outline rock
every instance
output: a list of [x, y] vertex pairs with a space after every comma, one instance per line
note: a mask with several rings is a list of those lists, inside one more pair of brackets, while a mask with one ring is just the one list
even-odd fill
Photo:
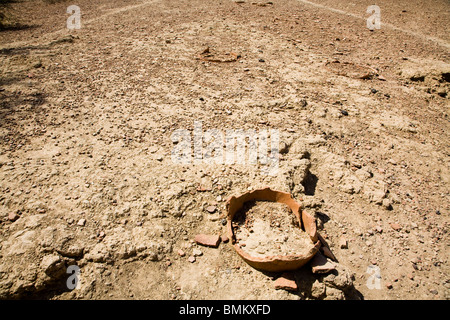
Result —
[[178, 252], [177, 252], [180, 257], [184, 257], [185, 256], [185, 252], [181, 249], [179, 249]]
[[361, 181], [365, 181], [371, 178], [372, 176], [372, 174], [368, 171], [364, 169], [359, 169], [355, 171], [355, 176]]
[[392, 289], [393, 287], [392, 283], [388, 282], [386, 284], [386, 288], [388, 289]]
[[342, 249], [348, 249], [348, 241], [344, 238], [342, 237], [339, 241], [339, 247]]
[[107, 262], [111, 260], [111, 258], [110, 254], [106, 245], [102, 243], [98, 243], [90, 250], [86, 256], [85, 256], [88, 261], [91, 261], [99, 263]]
[[220, 236], [218, 235], [211, 235], [203, 234], [199, 234], [195, 236], [194, 241], [198, 244], [205, 246], [213, 247], [217, 248], [220, 242]]
[[315, 273], [326, 273], [331, 271], [335, 269], [335, 265], [333, 262], [323, 255], [319, 253], [316, 253], [316, 254], [311, 261], [310, 264], [312, 268], [312, 272]]
[[84, 219], [80, 219], [77, 223], [78, 226], [84, 226], [86, 222], [86, 219], [82, 218]]
[[208, 206], [206, 209], [206, 211], [210, 213], [214, 213], [216, 210], [217, 209], [216, 206]]
[[136, 255], [136, 248], [134, 244], [130, 241], [125, 241], [119, 245], [115, 253], [115, 258], [122, 259], [127, 259]]
[[188, 262], [193, 263], [197, 260], [196, 259], [194, 256], [190, 256], [188, 259]]
[[225, 243], [227, 243], [229, 241], [229, 237], [225, 235], [222, 235], [221, 237], [221, 241]]
[[397, 223], [391, 223], [390, 225], [392, 229], [394, 229], [396, 231], [400, 231], [402, 227]]
[[383, 201], [387, 194], [383, 187], [375, 183], [371, 184], [365, 189], [364, 193], [371, 202], [373, 202], [378, 205], [381, 205]]
[[290, 291], [294, 291], [298, 290], [298, 287], [292, 273], [284, 273], [274, 282], [274, 286], [276, 290], [280, 289]]
[[336, 288], [345, 292], [352, 288], [353, 288], [353, 281], [351, 277], [351, 275], [347, 270], [347, 269], [340, 264], [336, 264], [336, 269], [331, 272], [323, 277], [322, 280], [325, 284], [327, 287], [331, 287]]
[[56, 277], [60, 275], [61, 275], [61, 271], [63, 271], [64, 263], [58, 255], [50, 254], [52, 255], [48, 255], [44, 256], [41, 262], [40, 266], [45, 273], [46, 274], [51, 277]]
[[76, 245], [71, 245], [71, 246], [57, 250], [58, 253], [65, 257], [76, 258], [83, 256], [84, 248]]
[[284, 154], [288, 153], [289, 149], [289, 145], [286, 142], [282, 141], [281, 140], [279, 148], [279, 152], [280, 154]]
[[8, 220], [12, 222], [16, 221], [19, 217], [20, 216], [15, 213], [11, 212], [8, 215]]
[[351, 175], [344, 178], [343, 178], [338, 187], [340, 190], [346, 193], [351, 194], [356, 194], [360, 193], [360, 192], [363, 187], [363, 183], [355, 176]]
[[194, 257], [199, 256], [201, 256], [203, 254], [201, 250], [195, 248], [194, 250], [193, 248], [193, 255]]
[[388, 210], [392, 210], [392, 203], [390, 199], [386, 198], [385, 197], [382, 201], [382, 205], [384, 209]]
[[316, 299], [320, 299], [324, 297], [325, 295], [326, 288], [325, 284], [316, 279], [312, 285], [311, 288], [311, 297]]
[[341, 290], [331, 287], [326, 286], [326, 295], [323, 300], [343, 300], [345, 299], [345, 295], [344, 294]]

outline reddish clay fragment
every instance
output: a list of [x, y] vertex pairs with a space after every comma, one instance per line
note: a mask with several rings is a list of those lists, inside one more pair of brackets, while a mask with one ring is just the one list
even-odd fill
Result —
[[198, 244], [205, 246], [213, 247], [217, 248], [220, 242], [220, 236], [218, 235], [211, 235], [203, 234], [199, 234], [195, 236], [194, 241]]
[[310, 263], [312, 268], [312, 272], [315, 273], [326, 273], [331, 271], [335, 269], [335, 265], [332, 261], [327, 259], [326, 257], [319, 253], [317, 253], [311, 261]]
[[281, 290], [293, 291], [297, 291], [298, 287], [296, 282], [292, 274], [290, 273], [284, 273], [275, 281], [274, 286], [276, 290], [283, 289]]

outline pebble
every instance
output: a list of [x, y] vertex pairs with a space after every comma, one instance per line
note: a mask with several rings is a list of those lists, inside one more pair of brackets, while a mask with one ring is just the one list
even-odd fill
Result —
[[198, 244], [206, 246], [214, 247], [218, 247], [218, 246], [220, 242], [220, 236], [218, 235], [199, 234], [195, 236], [194, 241]]
[[179, 249], [178, 252], [177, 252], [180, 257], [184, 257], [185, 256], [185, 252], [181, 249]]
[[214, 213], [216, 211], [217, 207], [215, 206], [208, 206], [206, 209], [206, 211], [210, 213]]
[[392, 229], [396, 230], [394, 231], [399, 231], [401, 228], [401, 226], [397, 223], [391, 223], [390, 225]]
[[229, 240], [228, 236], [224, 235], [221, 236], [221, 241], [225, 243], [227, 243]]
[[387, 210], [392, 210], [392, 204], [390, 199], [386, 198], [382, 200], [382, 204], [383, 208], [385, 208]]
[[77, 225], [82, 226], [84, 226], [86, 222], [86, 219], [80, 219], [77, 223]]
[[197, 249], [193, 249], [193, 256], [201, 256], [203, 254], [201, 250]]
[[347, 239], [343, 238], [341, 238], [339, 242], [339, 247], [342, 249], [348, 249], [348, 243]]
[[197, 260], [196, 259], [194, 256], [190, 256], [188, 259], [188, 262], [193, 263]]
[[20, 216], [15, 213], [11, 212], [8, 215], [8, 220], [12, 221], [12, 222], [16, 221], [19, 217]]

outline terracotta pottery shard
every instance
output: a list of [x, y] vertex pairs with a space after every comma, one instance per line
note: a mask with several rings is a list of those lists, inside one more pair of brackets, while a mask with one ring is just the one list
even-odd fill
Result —
[[312, 268], [312, 272], [315, 273], [326, 273], [331, 271], [335, 269], [335, 265], [332, 261], [328, 260], [325, 256], [320, 253], [317, 253], [311, 261], [310, 263]]
[[218, 246], [220, 242], [220, 236], [218, 235], [211, 235], [203, 234], [199, 234], [195, 236], [194, 241], [198, 244], [205, 246], [214, 247], [218, 247]]
[[298, 290], [298, 287], [296, 282], [292, 274], [290, 273], [284, 273], [274, 282], [274, 286], [276, 290], [280, 289], [290, 291], [294, 291]]
[[[267, 188], [254, 190], [243, 194], [237, 197], [233, 196], [228, 199], [226, 204], [227, 212], [227, 229], [229, 237], [237, 253], [251, 266], [259, 270], [276, 272], [294, 270], [301, 267], [314, 257], [321, 245], [319, 240], [314, 219], [309, 214], [302, 210], [300, 204], [292, 198], [289, 193], [274, 190]], [[281, 255], [261, 257], [255, 257], [250, 255], [236, 242], [236, 238], [233, 229], [233, 219], [235, 215], [244, 204], [250, 201], [266, 201], [277, 202], [285, 204], [289, 207], [299, 223], [299, 226], [309, 235], [313, 245], [308, 249], [306, 253], [299, 254]]]
[[319, 242], [320, 240], [322, 247], [321, 245], [321, 250], [324, 255], [329, 258], [337, 262], [339, 261], [337, 259], [330, 249], [328, 244], [324, 238], [319, 234], [318, 233]]

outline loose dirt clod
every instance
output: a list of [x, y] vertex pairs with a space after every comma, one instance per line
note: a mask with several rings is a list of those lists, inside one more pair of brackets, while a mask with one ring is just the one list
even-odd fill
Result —
[[287, 205], [280, 203], [265, 201], [253, 201], [245, 204], [243, 208], [236, 213], [235, 233], [238, 245], [245, 246], [245, 251], [252, 256], [256, 257], [260, 257], [282, 255], [290, 255], [301, 254], [308, 251], [313, 244], [310, 238], [300, 227], [294, 215]]

